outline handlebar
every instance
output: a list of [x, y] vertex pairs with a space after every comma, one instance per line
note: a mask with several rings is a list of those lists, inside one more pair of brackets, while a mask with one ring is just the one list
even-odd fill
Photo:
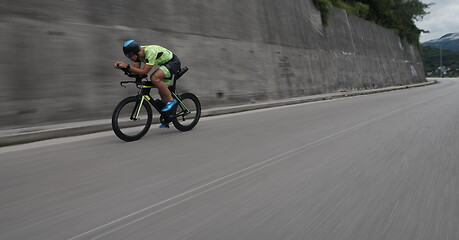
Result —
[[148, 75], [140, 75], [133, 73], [132, 73], [125, 68], [118, 68], [124, 72], [124, 74], [131, 78], [135, 78], [137, 80], [133, 81], [121, 81], [120, 84], [122, 87], [126, 87], [123, 85], [129, 83], [134, 83], [138, 86], [139, 85], [145, 85], [146, 82], [142, 82], [142, 78], [143, 79], [148, 77]]
[[127, 87], [124, 84], [132, 83], [137, 85], [135, 86], [141, 86], [145, 85], [148, 86], [152, 86], [152, 83], [148, 81], [139, 81], [135, 80], [137, 81], [121, 81], [120, 84], [122, 87]]
[[136, 78], [136, 81], [140, 81], [144, 78], [146, 78], [149, 76], [147, 75], [139, 75], [132, 73], [125, 68], [120, 68], [125, 74], [126, 75], [129, 77], [134, 78]]

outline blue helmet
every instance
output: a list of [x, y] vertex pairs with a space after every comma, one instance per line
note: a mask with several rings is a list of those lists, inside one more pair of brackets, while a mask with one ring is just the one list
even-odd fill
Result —
[[126, 57], [131, 57], [135, 55], [140, 51], [141, 47], [139, 43], [133, 40], [127, 40], [123, 45], [123, 51]]

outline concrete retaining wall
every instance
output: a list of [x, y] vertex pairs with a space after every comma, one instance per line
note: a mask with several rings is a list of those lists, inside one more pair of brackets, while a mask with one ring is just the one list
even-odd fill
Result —
[[122, 43], [129, 39], [135, 39], [144, 44], [158, 44], [173, 50], [190, 70], [179, 84], [179, 92], [190, 91], [199, 96], [204, 108], [302, 96], [348, 89], [391, 86], [425, 81], [421, 60], [417, 48], [408, 44], [390, 31], [354, 16], [349, 16], [342, 10], [333, 8], [329, 25], [325, 30], [321, 23], [319, 11], [315, 8], [311, 0], [296, 0], [196, 1], [192, 0], [148, 1], [103, 0], [96, 1], [82, 0], [43, 1], [23, 0], [6, 0], [0, 7], [0, 85], [0, 129], [37, 124], [104, 118], [110, 118], [112, 110], [122, 98], [136, 93], [136, 88], [120, 88], [118, 82], [126, 79], [121, 72], [113, 69], [113, 63], [118, 60], [127, 60], [122, 53]]

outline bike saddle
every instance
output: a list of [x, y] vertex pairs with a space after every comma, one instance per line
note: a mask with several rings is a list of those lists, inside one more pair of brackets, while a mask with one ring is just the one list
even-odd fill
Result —
[[185, 67], [181, 69], [175, 74], [175, 80], [177, 80], [189, 70], [188, 67]]

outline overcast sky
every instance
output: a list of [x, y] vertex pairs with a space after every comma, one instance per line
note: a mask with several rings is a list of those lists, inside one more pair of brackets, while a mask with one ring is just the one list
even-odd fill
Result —
[[417, 22], [416, 24], [418, 28], [426, 30], [430, 32], [425, 34], [421, 32], [420, 42], [423, 42], [434, 39], [437, 39], [444, 35], [448, 33], [459, 33], [459, 0], [422, 0], [423, 3], [435, 3], [426, 10], [431, 13], [427, 15], [422, 20]]

